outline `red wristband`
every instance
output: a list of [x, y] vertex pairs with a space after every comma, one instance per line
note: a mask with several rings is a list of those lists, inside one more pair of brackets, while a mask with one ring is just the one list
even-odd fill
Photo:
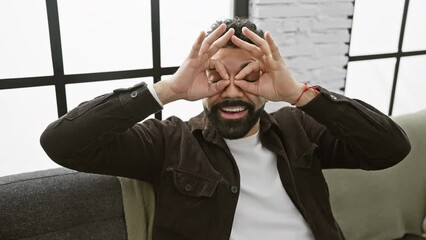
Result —
[[314, 90], [316, 94], [320, 92], [317, 91], [318, 87], [319, 86], [308, 86], [308, 84], [306, 83], [303, 84], [305, 85], [303, 90], [302, 92], [294, 103], [292, 103], [292, 105], [296, 105], [300, 100], [301, 99], [303, 94], [309, 90], [312, 89]]

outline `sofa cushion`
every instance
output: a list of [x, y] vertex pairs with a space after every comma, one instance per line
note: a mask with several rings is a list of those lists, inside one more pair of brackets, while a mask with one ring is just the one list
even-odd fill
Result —
[[421, 226], [426, 213], [426, 110], [415, 113], [396, 117], [394, 119], [406, 132], [412, 145], [411, 153], [401, 162], [395, 166], [384, 170], [375, 171], [349, 170], [336, 169], [323, 171], [329, 186], [332, 208], [335, 216], [344, 234], [348, 240], [369, 240], [394, 239], [402, 237], [406, 233], [421, 234], [422, 230]]
[[123, 201], [126, 223], [128, 236], [128, 240], [152, 240], [153, 225], [155, 212], [155, 197], [152, 185], [150, 183], [134, 179], [119, 177], [120, 184], [122, 189]]
[[82, 173], [62, 168], [46, 170], [3, 177], [0, 178], [0, 239], [4, 240], [15, 239], [23, 239], [27, 240], [38, 239], [59, 239], [63, 240], [88, 239], [109, 239], [114, 240], [127, 239], [120, 183], [116, 177]]

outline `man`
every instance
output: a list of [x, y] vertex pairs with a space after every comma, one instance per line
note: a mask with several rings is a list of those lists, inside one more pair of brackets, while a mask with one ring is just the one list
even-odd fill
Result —
[[[321, 172], [322, 168], [341, 168], [382, 169], [397, 164], [409, 153], [410, 145], [404, 132], [389, 118], [365, 103], [330, 92], [323, 88], [297, 82], [290, 74], [270, 34], [257, 29], [255, 25], [246, 19], [235, 18], [216, 23], [209, 34], [200, 33], [187, 58], [173, 76], [150, 86], [142, 83], [128, 89], [120, 89], [82, 104], [48, 126], [41, 138], [42, 147], [54, 161], [66, 167], [81, 171], [129, 177], [152, 182], [156, 196], [156, 204], [153, 239], [231, 239], [235, 240], [262, 239], [344, 239], [331, 212], [327, 185]], [[192, 100], [203, 99], [204, 113], [185, 122], [176, 117], [161, 121], [153, 119], [142, 120], [161, 109], [162, 105], [179, 99]], [[286, 107], [270, 115], [263, 110], [266, 101], [279, 101], [291, 103], [296, 107]]]

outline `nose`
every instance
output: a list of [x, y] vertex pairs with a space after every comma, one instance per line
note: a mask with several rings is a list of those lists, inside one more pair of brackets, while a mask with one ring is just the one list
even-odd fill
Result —
[[242, 98], [244, 95], [244, 93], [241, 88], [234, 84], [234, 80], [233, 77], [230, 81], [230, 84], [222, 91], [221, 96], [224, 98]]

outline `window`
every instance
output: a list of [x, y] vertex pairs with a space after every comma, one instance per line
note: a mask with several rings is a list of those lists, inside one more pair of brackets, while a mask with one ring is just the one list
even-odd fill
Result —
[[151, 16], [151, 6], [149, 1], [133, 0], [112, 1], [98, 0], [58, 0], [58, 5], [60, 29], [64, 70], [65, 74], [75, 74], [101, 72], [120, 71], [152, 68], [152, 57]]
[[345, 90], [345, 95], [366, 101], [388, 115], [399, 115], [416, 111], [426, 108], [426, 98], [421, 90], [426, 86], [423, 80], [426, 76], [426, 71], [424, 67], [426, 63], [426, 29], [422, 26], [426, 19], [426, 0], [356, 0], [350, 46], [348, 69]]
[[55, 101], [55, 90], [53, 86], [44, 86], [40, 87], [34, 87], [10, 89], [0, 91], [0, 105], [1, 113], [0, 124], [1, 128], [0, 141], [2, 148], [0, 152], [0, 176], [21, 172], [50, 168], [57, 166], [54, 162], [50, 161], [46, 155], [42, 150], [39, 143], [39, 139], [42, 132], [48, 124], [57, 118], [57, 113]]
[[[39, 143], [40, 134], [48, 124], [82, 101], [89, 100], [100, 94], [110, 92], [115, 88], [131, 86], [141, 81], [154, 83], [175, 72], [189, 50], [199, 30], [208, 29], [213, 20], [238, 16], [248, 16], [248, 0], [219, 0], [213, 4], [206, 0], [175, 1], [171, 0], [66, 0], [2, 0], [0, 4], [0, 28], [2, 35], [0, 42], [0, 107], [2, 111], [0, 143], [3, 149], [0, 158], [1, 171], [0, 176], [5, 175], [48, 168], [56, 165], [47, 158]], [[161, 113], [157, 113], [155, 117], [161, 119]], [[193, 114], [192, 110], [185, 114]]]
[[53, 76], [53, 71], [50, 48], [49, 31], [48, 26], [46, 9], [44, 0], [35, 0], [31, 1], [17, 0], [2, 0], [0, 3], [0, 29], [1, 33], [0, 44], [0, 82], [8, 81], [4, 79], [15, 79], [16, 83], [19, 84], [19, 78], [46, 76]]

